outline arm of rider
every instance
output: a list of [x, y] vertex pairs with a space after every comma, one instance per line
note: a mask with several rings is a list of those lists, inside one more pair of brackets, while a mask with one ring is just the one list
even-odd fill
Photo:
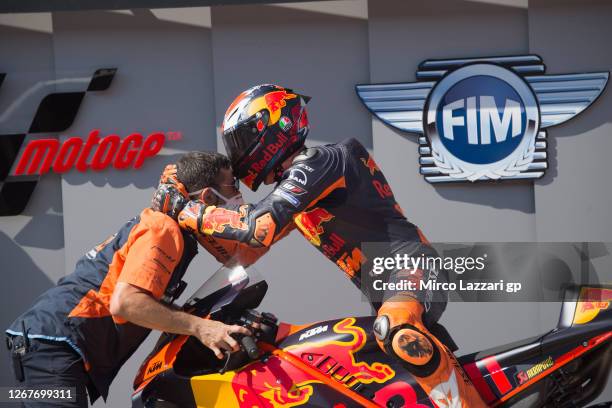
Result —
[[227, 325], [221, 322], [202, 318], [186, 313], [180, 310], [175, 310], [159, 302], [147, 291], [138, 287], [125, 282], [118, 282], [113, 292], [110, 303], [110, 312], [113, 316], [121, 318], [143, 327], [178, 334], [195, 336], [207, 347], [211, 349], [219, 359], [223, 358], [222, 350], [229, 351], [237, 351], [239, 347], [238, 343], [230, 334], [238, 333], [251, 336], [251, 331], [244, 327], [236, 325]]
[[287, 167], [276, 187], [267, 197], [255, 204], [232, 205], [208, 203], [205, 198], [189, 201], [178, 215], [178, 222], [181, 227], [192, 232], [199, 237], [206, 235], [225, 242], [238, 242], [242, 246], [254, 248], [269, 247], [287, 234], [296, 225], [300, 227], [299, 221], [295, 218], [335, 191], [346, 187], [341, 160], [324, 152], [299, 155], [291, 161], [287, 160]]
[[[238, 264], [245, 266], [251, 265], [268, 251], [268, 247], [244, 245], [239, 241], [223, 239], [218, 240], [210, 235], [195, 233], [199, 243], [221, 263], [227, 266]], [[176, 165], [167, 165], [163, 172], [157, 189], [152, 200], [151, 207], [154, 211], [161, 212], [177, 220], [179, 213], [189, 201], [189, 194], [184, 186], [178, 179], [176, 174], [177, 170]], [[203, 204], [214, 205], [218, 204], [220, 198], [209, 188], [203, 188], [200, 195]], [[229, 169], [225, 175], [223, 168], [219, 177], [229, 178], [228, 183], [234, 180]], [[235, 192], [229, 191], [231, 193], [238, 192], [237, 188]], [[229, 183], [224, 185], [229, 187]]]

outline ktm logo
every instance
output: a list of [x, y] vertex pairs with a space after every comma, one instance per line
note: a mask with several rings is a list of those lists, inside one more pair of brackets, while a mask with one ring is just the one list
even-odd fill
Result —
[[[34, 134], [63, 132], [71, 126], [87, 93], [107, 90], [111, 84], [116, 72], [115, 68], [96, 70], [89, 81], [88, 88], [82, 91], [50, 93], [43, 98], [26, 133], [0, 135], [0, 212], [0, 216], [18, 215], [24, 210], [34, 191], [40, 176], [52, 170], [57, 173], [63, 173], [75, 168], [81, 172], [91, 169], [98, 171], [111, 166], [122, 170], [129, 167], [140, 168], [145, 160], [157, 154], [162, 148], [166, 139], [164, 133], [153, 133], [145, 137], [138, 133], [133, 133], [122, 139], [117, 135], [109, 135], [101, 138], [98, 130], [93, 130], [85, 141], [82, 137], [70, 137], [62, 143], [55, 137], [31, 140], [22, 148], [27, 135]], [[0, 73], [0, 88], [6, 75]], [[9, 174], [16, 162], [14, 173]], [[17, 157], [22, 149], [22, 156]]]
[[158, 361], [148, 368], [147, 373], [148, 374], [150, 374], [162, 368], [162, 362], [160, 361]]

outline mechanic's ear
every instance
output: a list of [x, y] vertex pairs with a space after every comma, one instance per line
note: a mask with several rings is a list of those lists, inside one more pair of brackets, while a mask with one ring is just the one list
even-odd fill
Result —
[[210, 205], [214, 205], [218, 204], [218, 198], [216, 194], [212, 191], [212, 189], [207, 187], [206, 189], [205, 187], [198, 198], [208, 206]]

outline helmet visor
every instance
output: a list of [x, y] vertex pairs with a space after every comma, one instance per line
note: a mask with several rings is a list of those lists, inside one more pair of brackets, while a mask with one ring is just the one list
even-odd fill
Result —
[[269, 116], [266, 110], [262, 110], [234, 127], [223, 132], [223, 140], [227, 154], [235, 171], [239, 168], [241, 163], [255, 147], [261, 136], [265, 132], [268, 122]]

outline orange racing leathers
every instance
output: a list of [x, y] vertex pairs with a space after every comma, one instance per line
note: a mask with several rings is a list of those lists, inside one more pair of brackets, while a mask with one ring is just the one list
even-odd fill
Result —
[[[422, 320], [435, 322], [445, 307], [446, 295], [440, 292], [426, 291], [405, 291], [398, 293], [378, 293], [373, 288], [373, 282], [379, 278], [385, 281], [403, 276], [401, 270], [373, 273], [373, 258], [402, 254], [434, 256], [435, 252], [428, 244], [418, 227], [407, 221], [382, 172], [365, 148], [354, 138], [341, 143], [305, 149], [293, 161], [272, 193], [258, 203], [231, 207], [207, 206], [198, 201], [190, 201], [178, 216], [179, 224], [199, 236], [209, 236], [216, 242], [231, 246], [230, 250], [240, 252], [240, 248], [267, 248], [287, 234], [292, 228], [297, 228], [307, 240], [340, 268], [362, 291], [390, 324], [386, 333], [382, 333], [379, 343], [383, 350], [403, 360], [408, 368], [423, 382], [422, 386], [428, 393], [438, 385], [456, 379], [459, 396], [470, 406], [477, 406], [480, 401], [477, 393], [450, 352], [428, 331]], [[446, 280], [444, 271], [421, 270], [410, 274], [409, 278]]]

